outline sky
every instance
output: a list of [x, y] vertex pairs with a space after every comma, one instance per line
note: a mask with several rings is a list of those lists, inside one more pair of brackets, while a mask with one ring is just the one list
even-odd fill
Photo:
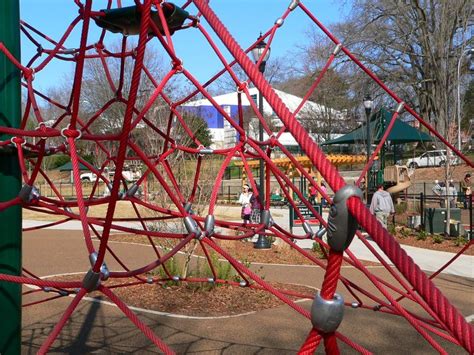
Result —
[[[258, 37], [259, 33], [267, 31], [283, 13], [291, 0], [211, 0], [210, 5], [233, 36], [243, 48], [247, 47]], [[77, 7], [72, 0], [20, 0], [20, 18], [55, 40], [58, 41], [77, 14]], [[218, 59], [197, 29], [193, 28], [177, 32], [173, 37], [173, 42], [178, 55], [183, 61], [185, 67], [203, 83], [222, 68]], [[278, 31], [272, 44], [270, 61], [276, 57], [292, 57], [287, 53], [295, 53], [295, 46], [304, 45], [308, 29], [315, 24], [298, 7], [289, 16], [282, 27]], [[45, 69], [35, 75], [35, 86], [41, 90], [45, 90], [56, 85], [65, 78], [70, 79], [73, 67], [70, 63], [53, 60]], [[347, 9], [342, 8], [339, 1], [319, 0], [309, 0], [304, 3], [318, 19], [326, 26], [340, 20], [347, 13]], [[25, 64], [36, 52], [36, 48], [22, 35], [22, 63]], [[77, 26], [66, 43], [66, 48], [75, 48], [79, 46], [80, 31], [81, 27]], [[95, 43], [100, 32], [95, 23], [91, 22], [89, 43]], [[93, 10], [100, 10], [106, 6], [107, 0], [94, 0], [93, 5]], [[121, 35], [109, 33], [107, 41], [117, 42], [121, 39]], [[122, 0], [122, 6], [133, 5], [133, 0]], [[190, 8], [190, 14], [196, 14], [196, 8]], [[208, 25], [203, 20], [203, 24], [207, 26], [208, 32], [212, 32]], [[185, 1], [174, 1], [178, 6]], [[226, 59], [231, 58], [226, 52]], [[35, 67], [41, 62], [37, 61]]]

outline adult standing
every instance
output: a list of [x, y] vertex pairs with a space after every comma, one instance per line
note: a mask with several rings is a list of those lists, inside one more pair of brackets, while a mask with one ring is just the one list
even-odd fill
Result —
[[472, 197], [472, 188], [471, 175], [472, 174], [469, 173], [465, 174], [464, 179], [462, 180], [460, 185], [462, 194], [463, 201], [463, 205], [464, 209], [468, 209], [469, 201]]
[[442, 208], [446, 208], [446, 198], [447, 198], [449, 202], [450, 208], [455, 208], [456, 206], [457, 197], [457, 193], [456, 189], [452, 183], [450, 182], [448, 187], [446, 187], [446, 183], [442, 182], [435, 181], [435, 184], [432, 189], [433, 193], [439, 197], [440, 199], [440, 207]]
[[247, 184], [244, 184], [242, 193], [240, 194], [238, 202], [242, 205], [241, 212], [241, 217], [243, 221], [244, 224], [250, 223], [250, 222], [252, 211], [250, 200], [252, 196], [253, 195], [252, 190]]
[[376, 192], [374, 193], [370, 207], [371, 214], [375, 214], [378, 221], [387, 229], [387, 222], [388, 218], [391, 213], [395, 213], [394, 207], [391, 194], [384, 190], [383, 184], [380, 184]]

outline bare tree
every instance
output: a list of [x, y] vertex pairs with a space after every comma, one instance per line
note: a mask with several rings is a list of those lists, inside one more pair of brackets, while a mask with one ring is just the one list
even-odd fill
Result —
[[353, 2], [350, 19], [336, 26], [336, 30], [344, 40], [344, 44], [372, 69], [393, 89], [420, 112], [423, 118], [435, 125], [439, 132], [443, 134], [448, 131], [448, 123], [454, 116], [455, 110], [456, 64], [463, 50], [473, 41], [472, 34], [468, 29], [473, 26], [472, 3], [467, 0], [420, 0], [400, 0], [396, 1], [386, 0], [358, 0]]

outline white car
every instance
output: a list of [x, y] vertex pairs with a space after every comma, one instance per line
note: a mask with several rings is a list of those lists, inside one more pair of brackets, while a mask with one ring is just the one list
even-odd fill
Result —
[[[428, 151], [417, 157], [410, 159], [408, 159], [407, 164], [408, 167], [414, 169], [421, 167], [438, 166], [440, 167], [445, 165], [446, 161], [446, 150], [434, 150], [432, 151]], [[459, 161], [457, 157], [451, 154], [451, 165], [456, 165]]]
[[[140, 173], [138, 172], [134, 172], [129, 170], [125, 170], [123, 171], [122, 172], [122, 177], [128, 182], [135, 181], [139, 179], [140, 177]], [[91, 172], [87, 172], [80, 175], [80, 177], [81, 181], [88, 182], [95, 182], [97, 179], [97, 175]], [[116, 172], [112, 170], [107, 172], [104, 172], [104, 175], [108, 173], [108, 177], [111, 181], [113, 178], [115, 173]]]
[[91, 172], [86, 172], [88, 173], [82, 173], [80, 176], [81, 181], [88, 182], [95, 182], [97, 179], [97, 175]]

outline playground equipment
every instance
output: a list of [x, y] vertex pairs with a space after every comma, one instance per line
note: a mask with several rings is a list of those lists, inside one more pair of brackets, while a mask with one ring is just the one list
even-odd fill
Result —
[[[458, 345], [470, 352], [474, 351], [472, 327], [372, 215], [360, 198], [360, 191], [345, 182], [331, 163], [276, 94], [247, 54], [257, 43], [243, 50], [213, 11], [207, 0], [186, 1], [182, 10], [189, 14], [182, 23], [167, 25], [165, 3], [151, 0], [137, 1], [136, 13], [140, 13], [138, 30], [134, 21], [132, 28], [118, 26], [122, 33], [138, 33], [138, 44], [132, 49], [128, 48], [129, 37], [123, 35], [121, 48], [117, 53], [108, 47], [108, 25], [97, 36], [90, 33], [93, 21], [105, 17], [115, 2], [109, 0], [107, 12], [95, 7], [94, 1], [73, 1], [80, 12], [60, 39], [53, 39], [24, 21], [21, 26], [27, 37], [38, 50], [24, 63], [20, 63], [14, 43], [0, 37], [0, 57], [22, 77], [22, 83], [27, 93], [26, 111], [21, 121], [19, 110], [6, 113], [12, 123], [0, 127], [2, 154], [18, 164], [23, 186], [12, 184], [9, 194], [0, 195], [0, 212], [18, 211], [19, 207], [62, 216], [57, 225], [73, 219], [81, 222], [90, 265], [85, 277], [67, 281], [41, 279], [27, 269], [3, 268], [0, 277], [2, 290], [22, 284], [39, 286], [38, 292], [55, 292], [57, 297], [74, 296], [39, 350], [42, 354], [51, 347], [80, 301], [90, 292], [98, 291], [108, 298], [164, 353], [173, 353], [172, 349], [125, 305], [106, 284], [108, 278], [118, 281], [113, 287], [127, 287], [126, 277], [135, 277], [138, 283], [203, 282], [192, 277], [184, 278], [171, 274], [163, 264], [194, 240], [206, 251], [206, 261], [213, 267], [207, 251], [214, 250], [231, 264], [241, 278], [240, 282], [222, 280], [212, 271], [210, 282], [261, 288], [270, 292], [297, 312], [307, 322], [309, 334], [301, 349], [301, 353], [313, 353], [322, 341], [329, 353], [338, 353], [340, 345], [364, 353], [371, 351], [337, 330], [345, 306], [403, 317], [436, 351], [443, 352], [441, 340]], [[325, 270], [325, 277], [310, 313], [253, 272], [215, 242], [220, 239], [242, 240], [256, 234], [273, 235]], [[257, 224], [244, 224], [216, 218], [214, 214], [218, 191], [226, 168], [234, 157], [240, 158], [250, 181], [254, 181], [249, 164], [254, 158], [263, 158], [266, 168], [265, 184], [274, 178], [303, 225], [304, 234], [291, 234], [271, 218], [269, 188], [265, 189], [267, 195], [261, 222]], [[306, 93], [303, 103], [316, 88], [337, 56], [343, 56], [362, 69], [387, 95], [397, 106], [386, 132], [404, 109], [472, 167], [472, 162], [462, 155], [387, 87], [325, 28], [301, 1], [292, 0], [270, 29], [261, 35], [268, 47], [284, 27], [285, 18], [297, 12], [311, 20], [335, 44], [325, 66]], [[309, 202], [302, 192], [271, 159], [272, 149], [279, 148], [293, 166], [294, 170], [319, 189], [318, 184], [300, 161], [278, 142], [278, 134], [289, 131], [307, 155], [307, 159], [336, 193], [334, 201], [323, 191], [318, 191], [327, 201], [334, 202], [329, 221], [325, 221]], [[240, 140], [230, 148], [215, 150], [203, 147], [178, 108], [198, 95], [206, 97], [239, 135]], [[186, 30], [198, 32], [222, 62], [222, 69], [205, 84], [201, 84], [185, 66], [186, 61], [175, 48], [172, 32]], [[244, 129], [242, 109], [235, 118], [214, 102], [207, 86], [226, 72], [234, 81], [240, 96], [247, 96], [253, 110], [270, 139], [260, 141], [248, 136]], [[66, 100], [55, 100], [35, 87], [35, 80], [53, 59], [75, 62], [75, 72], [71, 93]], [[118, 257], [109, 239], [112, 229], [146, 236], [156, 252], [156, 258], [137, 268], [130, 268], [128, 262]], [[98, 59], [112, 94], [97, 111], [85, 115], [80, 108], [85, 63]], [[42, 169], [42, 158], [59, 153], [70, 155], [77, 199], [66, 201]], [[184, 232], [151, 231], [138, 209], [129, 220], [140, 222], [141, 228], [122, 227], [114, 216], [118, 200], [158, 213], [157, 220], [177, 221], [183, 225]], [[206, 162], [205, 157], [219, 157], [221, 164], [204, 214], [195, 214], [192, 209]], [[382, 279], [365, 267], [347, 248], [355, 234], [386, 265], [391, 280]], [[178, 154], [187, 154], [196, 157], [193, 188], [186, 194], [169, 160]], [[258, 88], [281, 121], [281, 131], [273, 135], [248, 93], [250, 81]], [[110, 186], [110, 195], [99, 198], [83, 194], [78, 164], [85, 164], [99, 179]], [[151, 42], [158, 44], [171, 63], [162, 77], [151, 73], [144, 60], [145, 52]], [[135, 195], [147, 176], [155, 176], [171, 204], [171, 208], [158, 199], [147, 204]], [[126, 161], [141, 161], [147, 169], [133, 185], [118, 177], [111, 182], [104, 173], [106, 166], [115, 166], [115, 177], [121, 176]], [[118, 133], [103, 132], [99, 120], [111, 106], [125, 107]], [[304, 219], [292, 194], [329, 230], [329, 245], [321, 240]], [[343, 260], [363, 272], [376, 291], [368, 290], [339, 274]], [[102, 166], [96, 170], [79, 154], [78, 145], [92, 143], [105, 155]], [[170, 98], [166, 90], [176, 75], [182, 75], [195, 88], [191, 94]], [[159, 155], [133, 135], [140, 124], [155, 134], [161, 145]], [[307, 238], [321, 245], [327, 255], [327, 264], [293, 242]], [[124, 69], [118, 78], [111, 78], [109, 64], [116, 59], [123, 70], [126, 61], [134, 65], [130, 85], [125, 85]], [[357, 221], [390, 259], [398, 271], [387, 265], [357, 228]], [[41, 173], [56, 193], [55, 199], [39, 195], [34, 184]], [[0, 338], [3, 342], [18, 329], [18, 323], [3, 319]], [[45, 125], [45, 109], [37, 103], [43, 99], [57, 109], [52, 125]], [[103, 205], [107, 207], [107, 217], [103, 220], [88, 216], [88, 206]], [[172, 238], [177, 241], [174, 248], [163, 253], [156, 246], [155, 241], [161, 238]], [[167, 110], [164, 125], [157, 121], [152, 107], [158, 100]], [[80, 27], [81, 41], [74, 46], [64, 46], [72, 30]], [[383, 136], [358, 180], [359, 184], [387, 137]], [[141, 83], [152, 87], [143, 105], [137, 100]], [[213, 38], [219, 38], [233, 56], [230, 61], [226, 60]], [[119, 270], [108, 270], [105, 260], [115, 259], [124, 267]], [[237, 62], [249, 79], [241, 82], [233, 68]], [[339, 283], [348, 291], [345, 301], [336, 292]], [[148, 276], [147, 272], [163, 267], [164, 276]], [[2, 233], [15, 239], [17, 226]], [[91, 241], [94, 235], [101, 241], [97, 249]], [[422, 315], [414, 314], [411, 307], [419, 305]], [[0, 314], [5, 315], [6, 304], [0, 301]], [[185, 136], [191, 139], [193, 145], [182, 145]], [[176, 132], [176, 121], [184, 131]], [[7, 173], [6, 165], [1, 164], [2, 173]], [[78, 207], [79, 213], [73, 213], [71, 207]], [[26, 168], [26, 160], [32, 167], [31, 171]], [[10, 12], [0, 11], [8, 17]], [[13, 0], [1, 2], [12, 4]]]
[[385, 189], [391, 194], [395, 194], [399, 192], [403, 191], [409, 188], [412, 184], [407, 166], [403, 165], [404, 166], [396, 165], [394, 166], [385, 167], [384, 172], [384, 182], [391, 184], [395, 184]]

